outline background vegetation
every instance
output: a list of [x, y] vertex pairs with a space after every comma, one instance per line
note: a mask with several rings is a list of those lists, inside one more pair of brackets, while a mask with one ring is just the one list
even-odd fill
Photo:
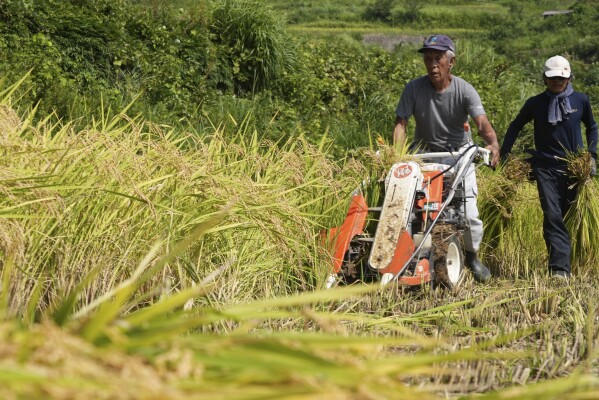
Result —
[[[110, 109], [114, 114], [134, 101], [128, 113], [173, 126], [188, 125], [203, 135], [231, 115], [238, 121], [247, 118], [263, 137], [277, 140], [303, 133], [314, 144], [327, 132], [340, 156], [348, 149], [367, 145], [376, 134], [389, 138], [393, 122], [393, 111], [404, 82], [423, 73], [423, 67], [414, 49], [424, 35], [437, 31], [453, 35], [458, 45], [458, 68], [455, 72], [473, 83], [479, 91], [500, 136], [523, 99], [539, 90], [539, 69], [544, 58], [559, 53], [568, 56], [574, 65], [577, 88], [596, 98], [597, 89], [596, 28], [597, 7], [594, 1], [482, 2], [478, 1], [432, 2], [405, 1], [341, 2], [286, 2], [249, 0], [227, 1], [135, 1], [115, 0], [66, 2], [11, 0], [0, 3], [0, 73], [12, 83], [31, 71], [32, 86], [19, 96], [22, 107], [36, 105], [43, 116], [55, 111], [60, 118], [85, 122]], [[574, 13], [543, 19], [541, 11], [567, 7]], [[390, 14], [390, 18], [366, 17], [381, 12]], [[406, 13], [415, 14], [409, 18], [399, 17]], [[223, 129], [236, 129], [230, 123]]]
[[[481, 95], [490, 118], [500, 136], [527, 97], [540, 91], [540, 67], [546, 57], [563, 53], [573, 62], [576, 88], [589, 94], [597, 110], [596, 3], [589, 1], [482, 2], [354, 1], [170, 1], [152, 0], [52, 1], [6, 0], [0, 3], [0, 242], [0, 398], [314, 398], [398, 398], [597, 398], [597, 247], [594, 241], [599, 224], [598, 181], [581, 179], [582, 194], [568, 221], [575, 238], [574, 281], [566, 287], [553, 284], [545, 277], [546, 254], [541, 237], [541, 216], [534, 186], [507, 167], [496, 172], [480, 169], [480, 205], [487, 227], [483, 254], [496, 278], [485, 287], [467, 280], [458, 291], [444, 291], [360, 286], [321, 291], [330, 264], [318, 232], [343, 220], [349, 194], [368, 176], [377, 177], [394, 157], [393, 150], [373, 139], [390, 139], [394, 108], [404, 84], [425, 71], [415, 50], [423, 35], [442, 31], [457, 39], [458, 74], [474, 84]], [[566, 7], [574, 13], [542, 19], [541, 11]], [[530, 132], [524, 132], [518, 148], [530, 146]], [[372, 156], [377, 148], [391, 157], [382, 161]]]

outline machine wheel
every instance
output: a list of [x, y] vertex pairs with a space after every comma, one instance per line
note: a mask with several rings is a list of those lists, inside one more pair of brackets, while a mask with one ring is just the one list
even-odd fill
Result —
[[458, 234], [453, 233], [448, 236], [443, 235], [439, 231], [433, 238], [433, 242], [435, 246], [434, 263], [434, 284], [451, 289], [456, 288], [462, 281], [464, 274], [464, 255], [462, 247], [462, 243]]

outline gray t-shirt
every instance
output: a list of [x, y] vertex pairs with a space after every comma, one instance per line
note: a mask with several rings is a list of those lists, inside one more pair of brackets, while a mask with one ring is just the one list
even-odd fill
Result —
[[414, 145], [433, 151], [445, 151], [447, 146], [458, 147], [466, 143], [468, 139], [464, 132], [464, 125], [468, 120], [468, 115], [473, 118], [485, 113], [480, 97], [472, 85], [459, 77], [453, 76], [449, 87], [441, 93], [435, 90], [427, 76], [423, 76], [407, 83], [399, 101], [396, 111], [398, 117], [408, 120], [410, 116], [414, 116], [416, 123], [414, 135]]

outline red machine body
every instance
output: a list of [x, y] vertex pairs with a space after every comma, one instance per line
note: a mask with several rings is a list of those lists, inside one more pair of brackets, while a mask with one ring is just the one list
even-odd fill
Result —
[[[376, 182], [380, 189], [379, 203], [369, 207], [368, 202], [361, 190], [354, 191], [345, 220], [340, 226], [330, 229], [326, 236], [332, 258], [332, 274], [327, 284], [331, 286], [340, 279], [345, 282], [380, 280], [383, 285], [395, 280], [402, 284], [413, 286], [422, 285], [436, 280], [450, 287], [456, 286], [462, 278], [463, 256], [460, 234], [468, 225], [461, 211], [465, 201], [464, 180], [467, 171], [477, 155], [481, 155], [485, 163], [489, 163], [489, 151], [473, 145], [460, 153], [433, 153], [421, 154], [422, 161], [399, 162], [393, 165], [384, 181]], [[455, 157], [455, 164], [434, 162], [442, 158], [446, 160]]]

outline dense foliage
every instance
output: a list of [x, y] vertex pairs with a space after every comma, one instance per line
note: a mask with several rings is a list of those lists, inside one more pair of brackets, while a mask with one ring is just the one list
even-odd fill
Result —
[[137, 110], [147, 109], [149, 115], [166, 109], [175, 116], [186, 115], [194, 110], [195, 99], [204, 97], [207, 91], [206, 76], [216, 63], [208, 36], [207, 23], [200, 10], [193, 14], [183, 13], [179, 15], [143, 8], [121, 0], [89, 1], [49, 1], [38, 2], [7, 1], [0, 4], [0, 35], [3, 50], [0, 56], [2, 71], [13, 79], [31, 69], [31, 79], [34, 83], [34, 92], [25, 94], [25, 101], [39, 103], [42, 111], [56, 110], [61, 117], [81, 117], [87, 113], [99, 111], [103, 104], [119, 109], [143, 92]]
[[[353, 35], [337, 35], [334, 40], [291, 36], [286, 30], [280, 11], [282, 5], [273, 0], [273, 9], [256, 0], [213, 0], [168, 2], [155, 0], [43, 1], [8, 0], [0, 3], [0, 73], [10, 81], [16, 81], [30, 71], [31, 89], [21, 94], [21, 105], [38, 104], [41, 116], [55, 110], [60, 118], [88, 120], [110, 110], [115, 114], [133, 102], [129, 113], [139, 114], [161, 123], [190, 124], [200, 133], [209, 131], [212, 125], [226, 123], [225, 129], [237, 129], [241, 121], [251, 124], [266, 137], [277, 140], [302, 133], [315, 143], [327, 131], [340, 152], [366, 145], [377, 135], [389, 138], [393, 122], [393, 110], [402, 87], [408, 80], [423, 73], [422, 65], [412, 46], [399, 46], [394, 53], [362, 46]], [[544, 57], [556, 53], [571, 54], [579, 84], [592, 93], [598, 93], [594, 42], [587, 39], [596, 32], [592, 22], [596, 11], [591, 2], [579, 1], [572, 7], [573, 13], [543, 20], [526, 18], [528, 6], [513, 2], [468, 7], [468, 2], [454, 2], [450, 5], [432, 4], [426, 7], [416, 2], [377, 1], [369, 5], [353, 5], [347, 9], [356, 21], [366, 14], [394, 25], [401, 16], [404, 29], [439, 25], [451, 30], [459, 26], [474, 28], [490, 27], [489, 33], [463, 32], [457, 35], [459, 68], [456, 73], [472, 82], [481, 94], [497, 131], [501, 134], [523, 98], [537, 90], [539, 64]], [[297, 5], [296, 10], [308, 10], [308, 3]], [[341, 5], [331, 2], [325, 4], [332, 10]], [[519, 61], [524, 52], [534, 55]]]

